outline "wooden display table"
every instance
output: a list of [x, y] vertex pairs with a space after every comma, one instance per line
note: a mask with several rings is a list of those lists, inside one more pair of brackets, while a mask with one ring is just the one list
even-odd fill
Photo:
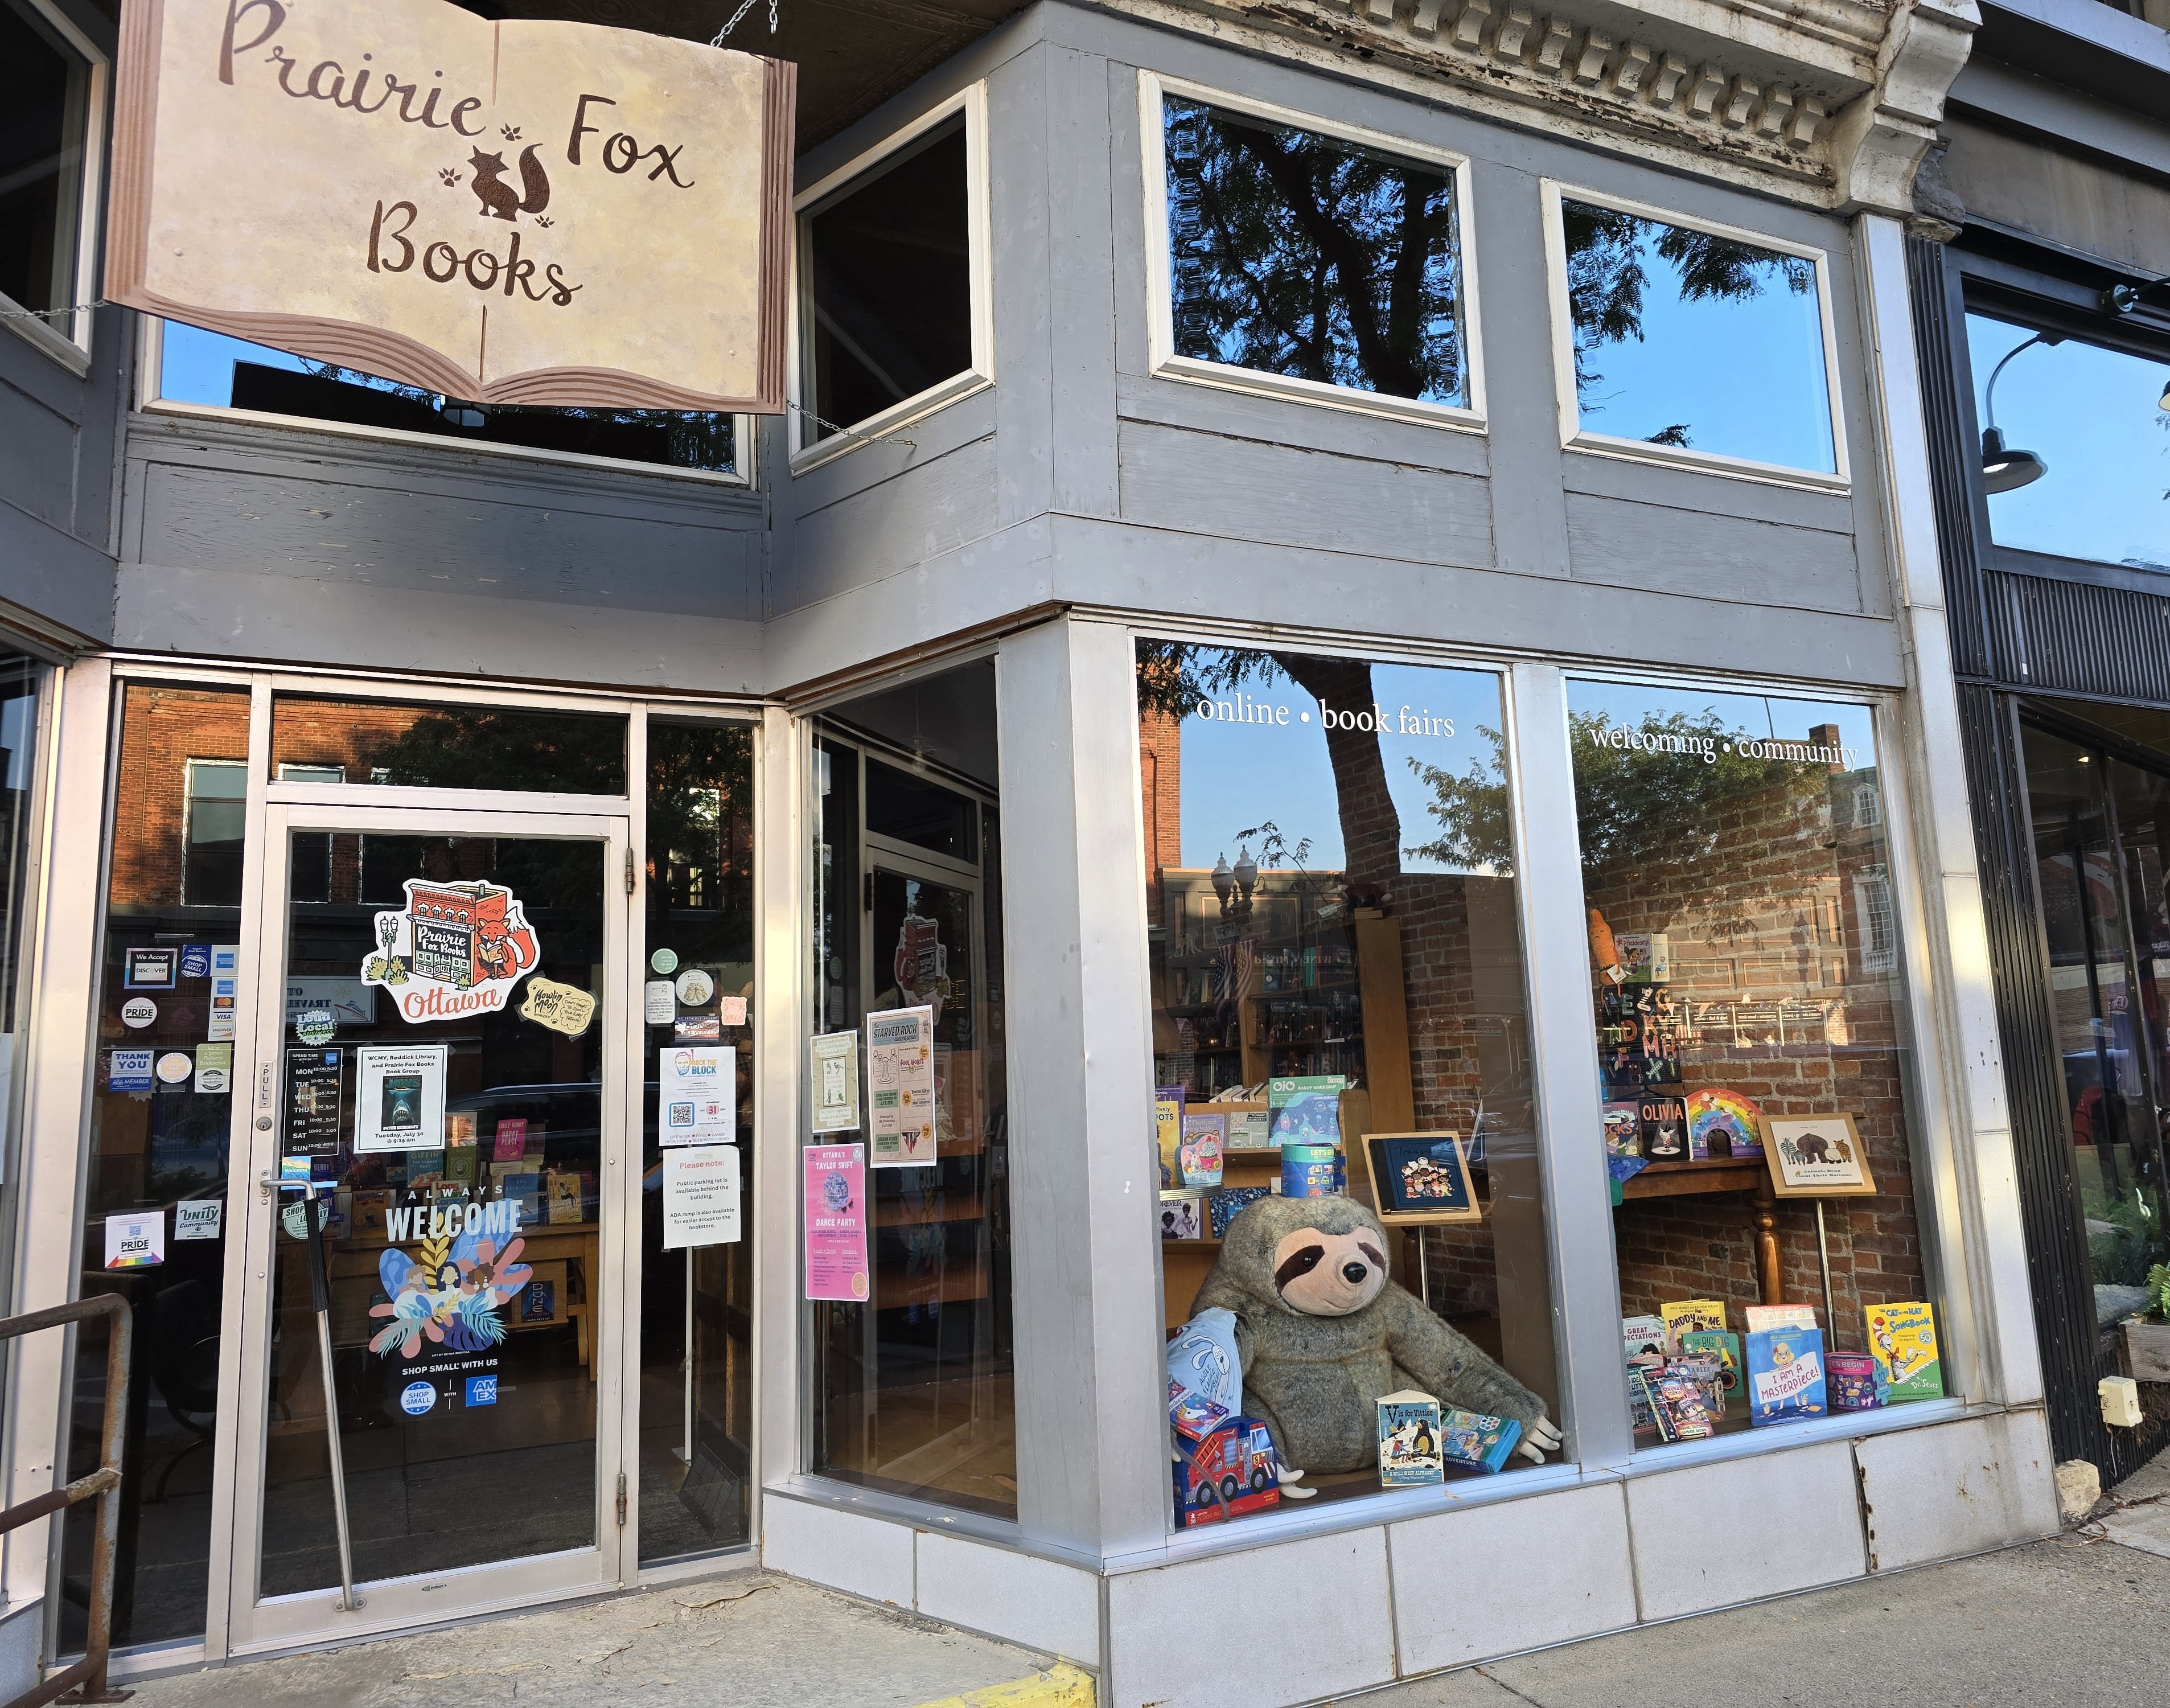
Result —
[[1771, 1192], [1768, 1167], [1762, 1158], [1725, 1158], [1651, 1163], [1622, 1185], [1622, 1201], [1746, 1191], [1754, 1192], [1757, 1280], [1764, 1304], [1773, 1305], [1785, 1303], [1780, 1256], [1775, 1231], [1775, 1199]]

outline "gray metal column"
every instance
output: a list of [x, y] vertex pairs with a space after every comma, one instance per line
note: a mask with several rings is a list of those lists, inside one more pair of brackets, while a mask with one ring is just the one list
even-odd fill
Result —
[[1099, 1556], [1161, 1544], [1168, 1530], [1168, 1483], [1155, 1170], [1151, 1148], [1152, 1053], [1138, 754], [1130, 638], [1121, 626], [1064, 618], [1004, 640], [997, 656], [1004, 894], [1020, 1525], [1029, 1538]]
[[1593, 1469], [1621, 1466], [1634, 1450], [1623, 1362], [1610, 1193], [1602, 1137], [1602, 1111], [1563, 677], [1555, 666], [1526, 663], [1514, 667], [1509, 682], [1515, 773], [1514, 798], [1521, 881], [1519, 885], [1538, 1103], [1540, 1148], [1553, 1247], [1553, 1302], [1561, 1365], [1562, 1418], [1571, 1455]]

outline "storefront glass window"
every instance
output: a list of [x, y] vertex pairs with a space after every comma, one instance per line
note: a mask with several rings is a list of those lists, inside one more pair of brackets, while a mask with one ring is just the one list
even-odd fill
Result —
[[815, 1362], [813, 1470], [848, 1480], [1006, 1518], [1017, 1513], [1003, 1001], [1003, 927], [993, 665], [983, 661], [839, 707], [820, 720], [815, 743], [814, 1031], [837, 1050], [815, 1082], [815, 1127], [802, 1161], [807, 1291]]
[[914, 140], [801, 217], [803, 382], [817, 420], [804, 422], [803, 441], [809, 445], [925, 392], [970, 368], [973, 362], [966, 120], [962, 113]]
[[1577, 680], [1568, 699], [1605, 1117], [1588, 1150], [1610, 1170], [1628, 1381], [1638, 1441], [1649, 1445], [1869, 1405], [1939, 1397], [1944, 1391], [1923, 1235], [1915, 1207], [1910, 1095], [1912, 1052], [1873, 720], [1861, 704]]
[[[644, 1012], [639, 1488], [641, 1560], [649, 1564], [744, 1543], [749, 1536], [752, 1385], [753, 1248], [751, 1245], [754, 972], [752, 735], [749, 725], [650, 721], [648, 727], [646, 956], [641, 977], [657, 1004]], [[663, 1122], [665, 1068], [681, 1049], [719, 1042], [732, 1048], [735, 1141], [727, 1160], [740, 1174], [740, 1237], [696, 1246], [667, 1244], [662, 1205], [666, 1136], [676, 1152], [679, 1132]]]
[[1565, 244], [1566, 296], [1572, 324], [1574, 388], [1581, 430], [1587, 433], [1804, 470], [1836, 473], [1836, 460], [1817, 265], [1804, 256], [1563, 195], [1559, 205]]
[[[204, 1630], [223, 1309], [231, 1095], [223, 1077], [200, 1075], [233, 1036], [214, 1007], [213, 954], [241, 943], [240, 871], [246, 825], [239, 799], [248, 752], [250, 695], [244, 691], [135, 683], [121, 691], [120, 759], [112, 806], [111, 868], [103, 941], [80, 1266], [83, 1293], [120, 1293], [133, 1312], [132, 1420], [126, 1455], [113, 1629], [116, 1646], [186, 1638]], [[105, 1366], [103, 1326], [93, 1322], [78, 1329], [68, 1476], [85, 1476], [97, 1467]], [[61, 1650], [83, 1646], [95, 1506], [72, 1507], [63, 1522]], [[160, 1263], [130, 1263], [117, 1242], [132, 1218], [155, 1223], [164, 1258]]]
[[65, 337], [72, 335], [80, 201], [89, 67], [29, 0], [0, 0], [0, 111], [8, 114], [7, 129], [0, 133], [0, 295], [14, 306], [45, 313], [43, 323]]
[[725, 473], [736, 470], [735, 416], [727, 413], [477, 404], [185, 324], [163, 322], [158, 395], [161, 400], [425, 434], [459, 442], [551, 451]]
[[[1500, 679], [1494, 673], [1146, 640], [1137, 657], [1156, 1107], [1139, 1112], [1140, 1143], [1157, 1147], [1166, 1328], [1186, 1333], [1170, 1363], [1171, 1380], [1267, 1427], [1280, 1470], [1335, 1499], [1405, 1482], [1440, 1481], [1531, 1463], [1553, 1437], [1558, 1390]], [[1177, 1413], [1177, 1522], [1195, 1523], [1261, 1497], [1272, 1482], [1250, 1443]], [[1327, 1345], [1350, 1378], [1327, 1405], [1304, 1376]], [[1197, 1348], [1232, 1333], [1234, 1357]], [[1407, 1391], [1391, 1419], [1376, 1403]]]
[[[24, 1006], [19, 989], [31, 883], [33, 784], [36, 776], [39, 691], [45, 667], [24, 656], [0, 654], [0, 1277], [13, 1277], [20, 1139], [13, 1118], [15, 1074]], [[7, 1283], [0, 1281], [0, 1309], [8, 1306]], [[0, 1407], [5, 1405], [4, 1378], [0, 1378]]]
[[[282, 695], [273, 701], [272, 774], [281, 781], [623, 796], [626, 791], [626, 720], [623, 716], [489, 705], [460, 706], [417, 701], [373, 701]], [[238, 774], [232, 785], [237, 811], [242, 787]]]
[[1168, 94], [1163, 99], [1173, 344], [1177, 355], [1323, 384], [1453, 405], [1467, 404], [1453, 170], [1381, 153], [1366, 147]]
[[2098, 1329], [2152, 1304], [2146, 1282], [2151, 1268], [2170, 1261], [2170, 1234], [2166, 1234], [2164, 1119], [2170, 1108], [2170, 911], [2164, 897], [2165, 855], [2170, 855], [2170, 779], [2095, 747], [2030, 725], [2024, 738], [2029, 805], [2049, 969], [2049, 996], [2069, 1116], [2072, 1165]]
[[1997, 545], [2048, 554], [2160, 570], [2170, 570], [2170, 350], [2153, 358], [1972, 312], [1965, 322], [1977, 419], [1985, 433], [1981, 458], [1991, 534]]

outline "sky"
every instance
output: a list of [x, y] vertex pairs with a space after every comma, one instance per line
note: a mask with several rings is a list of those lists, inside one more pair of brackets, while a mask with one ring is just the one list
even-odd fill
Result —
[[[2037, 345], [2012, 360], [1996, 383], [1995, 420], [2010, 447], [2031, 450], [2045, 461], [2049, 473], [2028, 486], [1988, 498], [1993, 538], [2001, 545], [2066, 557], [2170, 570], [2170, 416], [2160, 409], [2170, 365], [2071, 340], [2054, 346]], [[1985, 428], [1991, 425], [1984, 393], [1996, 363], [2034, 335], [2030, 329], [1970, 313], [1966, 326], [1978, 421]]]
[[1835, 465], [1818, 291], [1796, 294], [1775, 275], [1757, 297], [1744, 301], [1681, 299], [1678, 269], [1660, 257], [1647, 236], [1642, 246], [1646, 279], [1642, 312], [1643, 339], [1595, 346], [1586, 353], [1584, 364], [1603, 377], [1581, 395], [1581, 426], [1589, 432], [1642, 440], [1676, 423], [1686, 425], [1689, 448], [1777, 465], [1829, 472]]
[[[1245, 844], [1241, 832], [1272, 822], [1289, 844], [1311, 839], [1303, 864], [1312, 870], [1338, 870], [1344, 865], [1337, 800], [1317, 701], [1285, 677], [1265, 687], [1247, 683], [1243, 693], [1253, 706], [1287, 709], [1286, 724], [1201, 720], [1194, 713], [1182, 719], [1181, 865], [1210, 870], [1222, 855], [1235, 865]], [[1413, 758], [1460, 776], [1475, 762], [1491, 768], [1494, 748], [1482, 731], [1502, 728], [1500, 680], [1489, 672], [1375, 663], [1372, 691], [1392, 725], [1382, 740], [1389, 785], [1400, 817], [1405, 871], [1446, 871], [1448, 865], [1405, 851], [1437, 835], [1437, 824], [1426, 808], [1433, 795], [1409, 765]], [[1569, 710], [1578, 714], [1603, 712], [1615, 726], [1639, 726], [1647, 716], [1715, 712], [1725, 729], [1757, 738], [1805, 741], [1812, 726], [1835, 722], [1843, 745], [1859, 750], [1857, 769], [1875, 764], [1872, 714], [1866, 706], [1794, 698], [1574, 679], [1568, 686]], [[1430, 733], [1402, 732], [1404, 709], [1414, 727], [1430, 719]], [[1257, 859], [1261, 839], [1253, 837], [1248, 851]]]
[[165, 323], [160, 395], [174, 401], [224, 406], [231, 403], [233, 364], [238, 361], [249, 361], [291, 372], [304, 372], [302, 361], [292, 355], [170, 320]]

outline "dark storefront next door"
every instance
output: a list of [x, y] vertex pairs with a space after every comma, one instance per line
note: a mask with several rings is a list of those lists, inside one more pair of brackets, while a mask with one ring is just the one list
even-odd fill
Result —
[[[2170, 767], [2161, 774], [2088, 739], [2083, 729], [2027, 723], [2023, 730], [2036, 879], [2046, 957], [2050, 1016], [2068, 1117], [2071, 1205], [2077, 1246], [2084, 1254], [2099, 1373], [2119, 1374], [2115, 1324], [2146, 1304], [2148, 1272], [2170, 1260], [2170, 1230], [2166, 1230], [2165, 1135], [2170, 1109], [2170, 904], [2164, 895], [2165, 854], [2170, 852]], [[2165, 1419], [2151, 1416], [2141, 1430], [2142, 1451], [2165, 1432]]]

